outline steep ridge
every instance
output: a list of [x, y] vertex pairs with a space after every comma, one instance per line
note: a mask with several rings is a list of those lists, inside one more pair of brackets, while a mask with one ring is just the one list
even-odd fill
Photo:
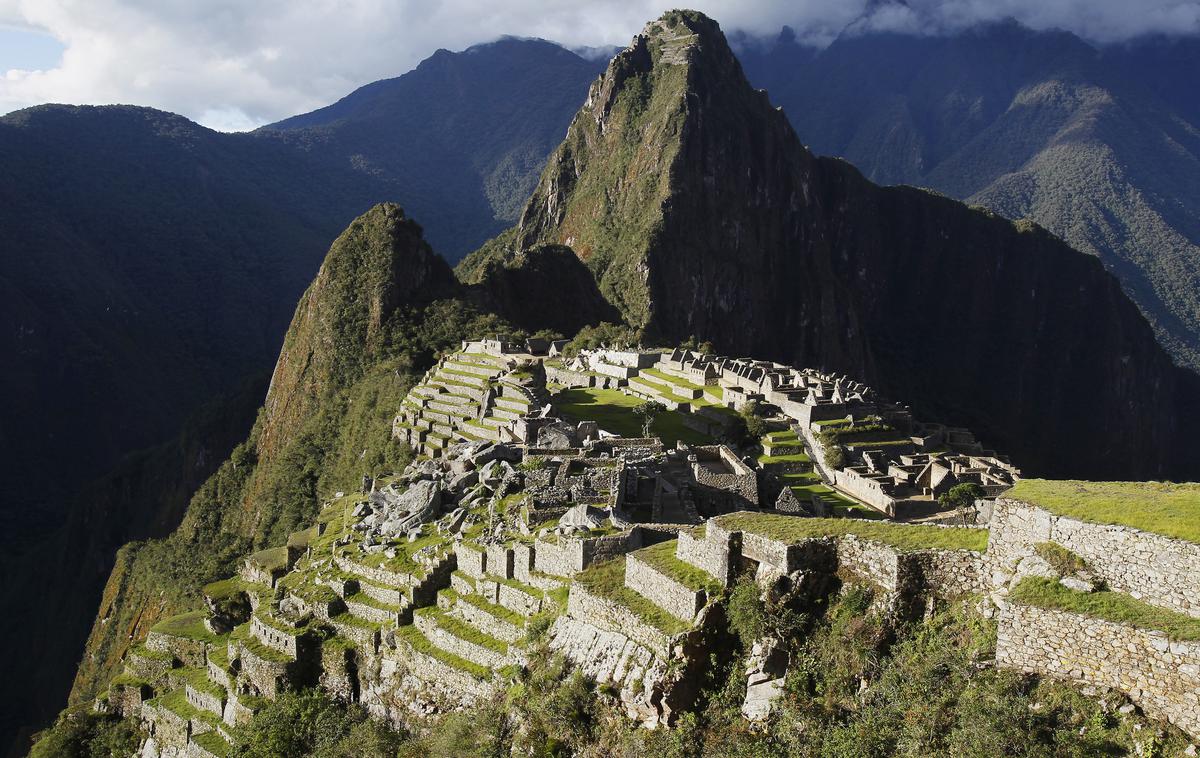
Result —
[[942, 36], [849, 32], [819, 53], [799, 46], [786, 34], [768, 48], [747, 46], [741, 57], [751, 82], [766, 87], [813, 152], [847, 158], [874, 182], [925, 185], [1012, 218], [1031, 217], [1081, 251], [1097, 255], [1143, 311], [1164, 346], [1180, 364], [1200, 367], [1200, 186], [1200, 122], [1188, 82], [1200, 65], [1200, 47], [1195, 40], [1152, 38], [1098, 48], [1065, 31], [1034, 31], [1009, 20]]
[[454, 342], [460, 324], [472, 322], [474, 312], [454, 301], [441, 299], [458, 292], [451, 270], [423, 241], [420, 227], [394, 205], [384, 203], [358, 218], [334, 243], [317, 276], [301, 300], [281, 352], [263, 410], [249, 436], [193, 498], [180, 526], [165, 539], [131, 544], [122, 549], [107, 583], [72, 693], [72, 702], [89, 697], [99, 682], [106, 681], [126, 647], [158, 619], [194, 602], [199, 586], [226, 570], [241, 552], [279, 540], [313, 518], [319, 505], [317, 490], [347, 489], [363, 468], [401, 455], [386, 431], [386, 423], [419, 370], [430, 362], [434, 351]]
[[1028, 471], [1043, 475], [1109, 478], [1197, 477], [1193, 428], [1200, 379], [1174, 366], [1139, 313], [1095, 259], [1080, 254], [1032, 224], [1010, 222], [918, 189], [876, 187], [842, 161], [816, 158], [803, 147], [784, 116], [748, 84], [716, 23], [695, 12], [672, 12], [647, 27], [596, 83], [547, 169], [515, 232], [519, 245], [560, 244], [572, 247], [594, 272], [602, 292], [630, 323], [669, 343], [693, 335], [714, 341], [718, 349], [846, 372], [911, 401], [921, 412], [978, 429]]

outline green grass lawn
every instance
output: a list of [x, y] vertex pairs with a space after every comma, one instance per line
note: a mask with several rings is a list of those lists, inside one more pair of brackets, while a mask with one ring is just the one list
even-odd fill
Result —
[[733, 531], [743, 531], [790, 543], [813, 537], [854, 535], [860, 538], [873, 540], [903, 551], [927, 549], [967, 549], [981, 552], [986, 549], [988, 534], [987, 530], [902, 524], [891, 522], [858, 520], [835, 518], [807, 518], [765, 513], [738, 513], [717, 517], [716, 521], [722, 528]]
[[1126, 594], [1112, 591], [1078, 592], [1065, 587], [1055, 580], [1042, 577], [1026, 577], [1011, 591], [1010, 600], [1016, 603], [1069, 612], [1109, 621], [1128, 624], [1141, 628], [1158, 630], [1177, 640], [1200, 640], [1200, 619], [1141, 602]]
[[1128, 526], [1146, 531], [1200, 543], [1200, 483], [1177, 484], [1153, 482], [1115, 482], [1055, 481], [1023, 478], [1006, 496], [1042, 507], [1054, 513], [1096, 523]]
[[[616, 390], [592, 388], [573, 388], [561, 390], [552, 396], [553, 405], [564, 414], [576, 420], [594, 420], [606, 431], [626, 437], [640, 437], [642, 433], [642, 423], [632, 410], [645, 401]], [[665, 445], [674, 446], [679, 439], [689, 444], [710, 444], [714, 441], [708, 436], [684, 426], [682, 415], [674, 411], [666, 411], [659, 416], [652, 428], [652, 434], [659, 436]]]

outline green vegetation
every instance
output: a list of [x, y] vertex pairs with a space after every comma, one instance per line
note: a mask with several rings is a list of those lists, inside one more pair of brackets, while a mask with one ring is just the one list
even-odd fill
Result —
[[94, 713], [89, 706], [62, 712], [52, 727], [35, 736], [35, 741], [28, 758], [113, 758], [135, 754], [143, 737], [133, 722], [113, 716]]
[[636, 405], [633, 409], [633, 413], [641, 422], [641, 437], [647, 437], [651, 436], [651, 431], [655, 422], [667, 409], [663, 404], [656, 401], [646, 401]]
[[625, 561], [624, 556], [594, 564], [575, 576], [574, 580], [577, 585], [596, 595], [613, 601], [627, 608], [642, 621], [668, 635], [674, 635], [687, 630], [690, 625], [680, 620], [625, 586]]
[[1200, 483], [1178, 484], [1154, 482], [1089, 482], [1085, 481], [1022, 479], [1005, 496], [1039, 506], [1057, 514], [1095, 523], [1120, 525], [1190, 541], [1200, 543]]
[[196, 744], [217, 756], [223, 758], [229, 754], [230, 750], [230, 746], [219, 733], [214, 730], [197, 734], [193, 734], [191, 738]]
[[1041, 542], [1034, 546], [1035, 553], [1053, 567], [1060, 577], [1074, 574], [1087, 569], [1087, 564], [1083, 558], [1066, 548], [1054, 542]]
[[458, 638], [503, 655], [508, 653], [508, 644], [481, 631], [477, 628], [449, 614], [435, 606], [417, 609], [416, 615], [432, 619], [441, 629]]
[[983, 489], [980, 485], [970, 482], [966, 482], [955, 485], [938, 497], [938, 504], [945, 508], [965, 508], [972, 507], [976, 499], [981, 497], [985, 494]]
[[671, 539], [637, 551], [633, 555], [655, 569], [693, 590], [705, 589], [710, 595], [719, 594], [721, 587], [720, 581], [706, 572], [676, 557], [678, 539]]
[[[526, 618], [519, 613], [498, 604], [490, 602], [478, 594], [472, 593], [465, 595], [454, 593], [454, 597], [512, 625], [519, 627], [525, 626]], [[453, 591], [443, 589], [444, 593]]]
[[274, 700], [266, 702], [250, 722], [235, 730], [233, 744], [227, 754], [233, 758], [283, 758], [293, 756], [309, 756], [313, 758], [395, 758], [403, 737], [370, 718], [360, 705], [347, 706], [337, 703], [319, 689], [307, 689], [297, 693], [285, 692]]
[[641, 340], [641, 332], [624, 325], [618, 325], [606, 322], [591, 326], [585, 326], [568, 342], [563, 351], [563, 355], [567, 357], [573, 357], [582, 351], [604, 347], [621, 348], [637, 347]]
[[218, 637], [208, 630], [204, 624], [207, 612], [202, 609], [181, 614], [164, 620], [153, 626], [152, 631], [171, 636], [185, 638], [206, 643], [213, 643], [217, 641]]
[[964, 549], [982, 552], [987, 548], [988, 531], [981, 529], [975, 529], [902, 524], [890, 522], [875, 522], [845, 519], [811, 518], [797, 518], [784, 515], [764, 513], [739, 513], [716, 517], [716, 521], [724, 530], [749, 532], [784, 542], [796, 542], [813, 537], [854, 535], [860, 538], [877, 541], [902, 551], [930, 549]]
[[[619, 391], [594, 388], [573, 388], [561, 390], [552, 396], [552, 401], [558, 410], [576, 420], [595, 420], [603, 429], [622, 436], [637, 437], [642, 434], [642, 422], [633, 410], [644, 401]], [[711, 444], [711, 438], [684, 425], [680, 413], [673, 411], [662, 412], [655, 420], [651, 430], [653, 434], [661, 437], [665, 445], [672, 446], [680, 439], [689, 444]]]
[[1081, 592], [1069, 589], [1055, 580], [1042, 577], [1026, 577], [1010, 592], [1010, 600], [1017, 603], [1073, 613], [1113, 622], [1127, 624], [1141, 628], [1159, 630], [1176, 640], [1200, 640], [1200, 619], [1175, 612], [1139, 601], [1126, 594], [1112, 591]]

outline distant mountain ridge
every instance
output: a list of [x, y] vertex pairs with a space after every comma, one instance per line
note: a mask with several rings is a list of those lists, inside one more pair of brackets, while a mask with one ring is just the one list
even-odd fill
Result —
[[1067, 32], [1030, 30], [1011, 21], [976, 27], [952, 36], [919, 36], [889, 33], [844, 36], [820, 52], [800, 47], [787, 32], [769, 49], [747, 45], [740, 54], [750, 78], [784, 108], [802, 140], [815, 152], [846, 158], [875, 182], [927, 186], [1014, 218], [1030, 217], [1081, 250], [1097, 255], [1119, 279], [1154, 327], [1158, 338], [1181, 364], [1200, 368], [1200, 112], [1193, 90], [1200, 67], [1200, 39], [1147, 38], [1122, 45], [1096, 47]]
[[407, 212], [427, 226], [431, 246], [453, 263], [515, 221], [547, 157], [559, 140], [590, 81], [602, 70], [605, 61], [588, 60], [546, 40], [507, 38], [454, 53], [441, 49], [405, 75], [368, 84], [327, 107], [261, 128], [256, 135], [277, 138], [321, 159], [394, 184]]

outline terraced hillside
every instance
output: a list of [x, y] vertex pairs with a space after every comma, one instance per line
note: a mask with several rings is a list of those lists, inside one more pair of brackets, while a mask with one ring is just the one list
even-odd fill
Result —
[[477, 442], [484, 441], [507, 442], [518, 441], [514, 427], [516, 422], [545, 401], [544, 393], [533, 379], [540, 366], [534, 361], [521, 358], [493, 356], [482, 352], [459, 352], [441, 359], [406, 398], [393, 427], [395, 435], [406, 442], [416, 451], [430, 456], [438, 455], [452, 443], [462, 441]]

